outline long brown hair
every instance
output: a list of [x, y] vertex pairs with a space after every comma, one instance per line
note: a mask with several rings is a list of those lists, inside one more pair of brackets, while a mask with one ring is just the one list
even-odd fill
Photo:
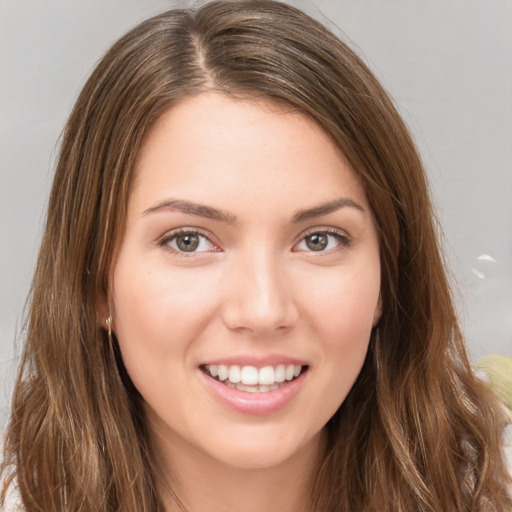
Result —
[[508, 480], [499, 447], [504, 421], [492, 396], [474, 377], [468, 365], [438, 245], [425, 176], [411, 137], [387, 94], [361, 60], [322, 25], [292, 7], [266, 0], [216, 1], [196, 10], [173, 10], [143, 22], [117, 42], [103, 58], [84, 87], [65, 128], [48, 210], [46, 226], [33, 282], [24, 351], [14, 393], [3, 466], [6, 486], [15, 479], [26, 512], [130, 511], [151, 512], [161, 509], [155, 486], [160, 472], [152, 454], [139, 396], [126, 373], [115, 341], [111, 344], [98, 313], [98, 303], [109, 298], [109, 281], [124, 228], [127, 201], [135, 159], [146, 132], [164, 111], [186, 97], [211, 89], [236, 97], [264, 99], [286, 105], [314, 119], [340, 148], [363, 184], [378, 227], [381, 251], [383, 315], [372, 335], [366, 362], [350, 394], [327, 426], [329, 443], [312, 487], [311, 509], [317, 511], [476, 511], [489, 506], [499, 512], [510, 512], [511, 501], [506, 495]]

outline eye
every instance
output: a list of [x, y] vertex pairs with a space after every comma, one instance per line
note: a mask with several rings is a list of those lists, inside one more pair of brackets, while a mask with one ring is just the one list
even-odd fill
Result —
[[182, 253], [193, 253], [217, 251], [217, 247], [204, 235], [194, 230], [178, 230], [168, 234], [161, 240], [160, 245], [168, 248], [175, 252]]
[[327, 231], [316, 231], [306, 234], [296, 246], [296, 250], [300, 251], [317, 252], [326, 252], [344, 247], [348, 247], [350, 243], [349, 237], [345, 234], [335, 230], [331, 231]]

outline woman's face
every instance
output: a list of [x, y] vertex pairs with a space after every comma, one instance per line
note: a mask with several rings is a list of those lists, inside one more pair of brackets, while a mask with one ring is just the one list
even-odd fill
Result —
[[143, 398], [149, 427], [156, 439], [176, 452], [183, 450], [236, 467], [271, 467], [301, 452], [317, 449], [322, 429], [346, 397], [363, 365], [371, 331], [380, 316], [380, 266], [378, 241], [373, 218], [361, 184], [327, 135], [305, 116], [270, 104], [230, 99], [215, 93], [206, 93], [186, 100], [168, 110], [151, 129], [139, 154], [128, 209], [126, 230], [115, 268], [113, 289], [114, 325], [126, 369]]

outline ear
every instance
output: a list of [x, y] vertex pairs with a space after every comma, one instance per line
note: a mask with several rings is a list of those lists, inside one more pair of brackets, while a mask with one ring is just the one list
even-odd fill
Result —
[[375, 309], [374, 314], [372, 325], [372, 327], [375, 327], [378, 323], [382, 315], [382, 297], [380, 293], [379, 295], [378, 302]]

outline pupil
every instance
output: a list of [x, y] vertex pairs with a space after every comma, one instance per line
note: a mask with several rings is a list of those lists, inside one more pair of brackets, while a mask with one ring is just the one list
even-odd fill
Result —
[[328, 238], [326, 234], [314, 234], [306, 237], [306, 244], [310, 250], [316, 251], [320, 251], [326, 248], [328, 244]]
[[191, 252], [198, 248], [199, 242], [199, 237], [196, 235], [186, 234], [188, 235], [182, 235], [177, 238], [177, 245], [179, 249], [185, 252]]

